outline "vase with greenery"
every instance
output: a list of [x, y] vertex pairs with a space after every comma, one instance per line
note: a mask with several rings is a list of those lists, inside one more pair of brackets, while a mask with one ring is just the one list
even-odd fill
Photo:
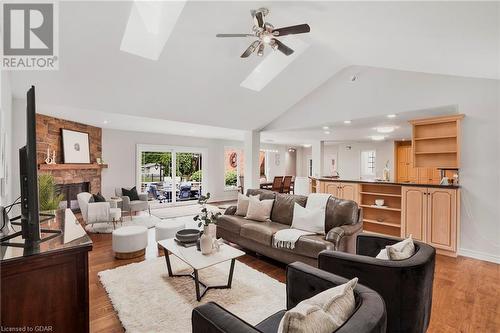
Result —
[[53, 211], [58, 209], [60, 202], [64, 199], [63, 195], [58, 193], [56, 185], [53, 176], [49, 174], [40, 174], [38, 178], [39, 196], [39, 205], [41, 211]]
[[205, 195], [201, 195], [197, 203], [201, 205], [201, 213], [193, 217], [194, 221], [198, 221], [198, 227], [205, 227], [199, 240], [200, 244], [200, 249], [203, 254], [208, 254], [212, 252], [213, 239], [208, 230], [210, 224], [216, 224], [218, 217], [222, 214], [219, 212], [214, 213], [214, 212], [208, 210], [206, 206], [207, 202], [210, 198], [210, 192]]

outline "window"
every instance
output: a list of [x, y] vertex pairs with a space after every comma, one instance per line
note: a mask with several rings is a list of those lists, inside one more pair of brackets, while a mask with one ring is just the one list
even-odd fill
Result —
[[241, 149], [226, 147], [224, 151], [224, 169], [225, 189], [229, 190], [231, 189], [235, 189], [239, 186], [243, 176], [244, 172], [242, 167], [244, 162], [244, 155]]
[[191, 201], [196, 202], [203, 193], [205, 186], [203, 162], [206, 149], [193, 147], [180, 147], [157, 145], [137, 145], [137, 188], [142, 193], [147, 193], [151, 199], [156, 200], [160, 203], [174, 203], [182, 201]]
[[367, 151], [362, 151], [361, 154], [361, 178], [372, 178], [375, 176], [376, 160], [376, 151], [374, 150], [369, 150]]

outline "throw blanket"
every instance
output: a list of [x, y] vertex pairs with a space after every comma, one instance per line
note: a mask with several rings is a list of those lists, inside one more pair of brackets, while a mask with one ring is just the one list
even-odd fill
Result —
[[[281, 230], [275, 233], [273, 237], [273, 247], [278, 248], [284, 248], [293, 250], [295, 248], [295, 244], [301, 236], [308, 235], [312, 235], [316, 233], [297, 229], [291, 228], [287, 229]], [[313, 193], [308, 196], [307, 202], [305, 208], [313, 210], [319, 209], [326, 210], [326, 207], [330, 194], [317, 193]]]
[[110, 203], [108, 202], [93, 202], [95, 203], [90, 203], [88, 204], [87, 219], [87, 223], [110, 221], [109, 214], [110, 207]]

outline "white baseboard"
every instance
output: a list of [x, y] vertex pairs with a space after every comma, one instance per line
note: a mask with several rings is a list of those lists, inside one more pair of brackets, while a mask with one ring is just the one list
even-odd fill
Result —
[[500, 256], [493, 255], [486, 253], [478, 251], [468, 249], [460, 248], [458, 252], [459, 255], [472, 258], [481, 260], [495, 263], [500, 264]]

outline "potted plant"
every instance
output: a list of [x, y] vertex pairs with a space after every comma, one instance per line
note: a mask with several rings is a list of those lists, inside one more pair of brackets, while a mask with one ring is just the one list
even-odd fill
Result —
[[201, 213], [193, 217], [194, 221], [198, 221], [198, 227], [205, 227], [199, 240], [200, 248], [202, 254], [208, 254], [212, 252], [213, 239], [209, 232], [209, 228], [210, 224], [216, 224], [218, 217], [222, 214], [219, 212], [215, 213], [207, 209], [206, 204], [210, 197], [210, 192], [205, 195], [201, 195], [197, 203], [201, 205]]
[[59, 209], [59, 204], [65, 197], [61, 194], [57, 193], [57, 188], [53, 176], [49, 174], [40, 174], [38, 178], [39, 197], [39, 201], [40, 211], [45, 212], [54, 213], [55, 210]]

